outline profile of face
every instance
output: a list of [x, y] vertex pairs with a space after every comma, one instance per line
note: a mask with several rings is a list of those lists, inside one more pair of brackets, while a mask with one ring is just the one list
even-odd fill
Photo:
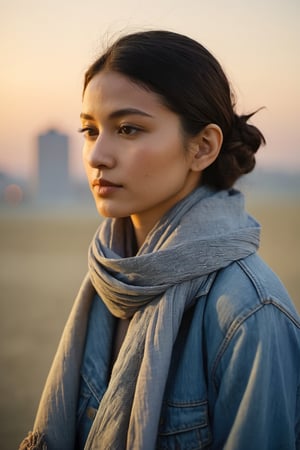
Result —
[[198, 186], [201, 178], [201, 171], [216, 158], [221, 145], [222, 137], [216, 125], [207, 126], [198, 137], [190, 138], [184, 136], [179, 116], [167, 108], [157, 94], [140, 86], [121, 74], [109, 71], [100, 71], [89, 83], [84, 91], [81, 118], [84, 137], [83, 156], [84, 166], [98, 212], [104, 217], [131, 217], [135, 229], [142, 228], [149, 231], [164, 213]]

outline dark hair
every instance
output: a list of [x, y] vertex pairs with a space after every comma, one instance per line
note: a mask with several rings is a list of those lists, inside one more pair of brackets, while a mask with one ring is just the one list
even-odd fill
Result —
[[261, 132], [254, 126], [246, 123], [253, 114], [238, 116], [234, 110], [234, 98], [228, 81], [221, 66], [211, 53], [196, 41], [183, 35], [170, 31], [151, 31], [139, 32], [122, 37], [112, 44], [104, 54], [91, 65], [85, 75], [84, 90], [92, 78], [102, 70], [111, 70], [122, 74], [148, 89], [157, 93], [168, 108], [179, 115], [184, 132], [190, 136], [196, 135], [207, 125], [211, 123], [217, 124], [221, 128], [224, 137], [220, 154], [213, 164], [203, 171], [202, 182], [218, 189], [229, 189], [240, 176], [251, 171], [255, 165], [255, 153], [265, 140]]

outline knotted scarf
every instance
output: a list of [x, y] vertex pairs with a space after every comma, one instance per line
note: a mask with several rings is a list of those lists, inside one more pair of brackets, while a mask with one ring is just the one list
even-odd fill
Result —
[[111, 314], [119, 318], [130, 318], [130, 324], [117, 359], [113, 367], [108, 387], [102, 399], [87, 440], [85, 450], [109, 449], [113, 450], [130, 449], [151, 450], [155, 449], [160, 411], [174, 343], [185, 310], [201, 297], [201, 293], [209, 275], [230, 264], [255, 252], [259, 243], [259, 225], [245, 212], [242, 194], [235, 190], [216, 192], [206, 187], [200, 187], [173, 207], [153, 228], [136, 255], [128, 257], [133, 237], [130, 219], [108, 219], [103, 222], [92, 241], [89, 252], [89, 273], [79, 294], [65, 331], [44, 391], [36, 421], [34, 431], [44, 434], [49, 450], [71, 450], [74, 446], [76, 429], [75, 418], [78, 387], [78, 376], [86, 331], [89, 306], [94, 288]]

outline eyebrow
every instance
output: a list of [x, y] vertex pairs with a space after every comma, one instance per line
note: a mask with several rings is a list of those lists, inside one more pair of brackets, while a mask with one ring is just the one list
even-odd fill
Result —
[[[116, 110], [109, 114], [108, 118], [111, 119], [115, 119], [128, 115], [138, 115], [153, 118], [153, 116], [141, 110], [134, 108], [122, 108], [124, 109]], [[81, 113], [80, 116], [81, 119], [91, 120], [95, 120], [93, 116], [90, 115], [85, 113]]]

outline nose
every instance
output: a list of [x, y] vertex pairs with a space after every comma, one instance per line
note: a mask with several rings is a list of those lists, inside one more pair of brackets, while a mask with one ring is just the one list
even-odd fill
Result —
[[88, 164], [93, 168], [99, 168], [104, 167], [109, 168], [113, 168], [115, 164], [115, 158], [112, 151], [111, 144], [108, 138], [102, 134], [98, 136], [97, 140], [87, 144], [87, 148], [84, 149], [85, 158]]

